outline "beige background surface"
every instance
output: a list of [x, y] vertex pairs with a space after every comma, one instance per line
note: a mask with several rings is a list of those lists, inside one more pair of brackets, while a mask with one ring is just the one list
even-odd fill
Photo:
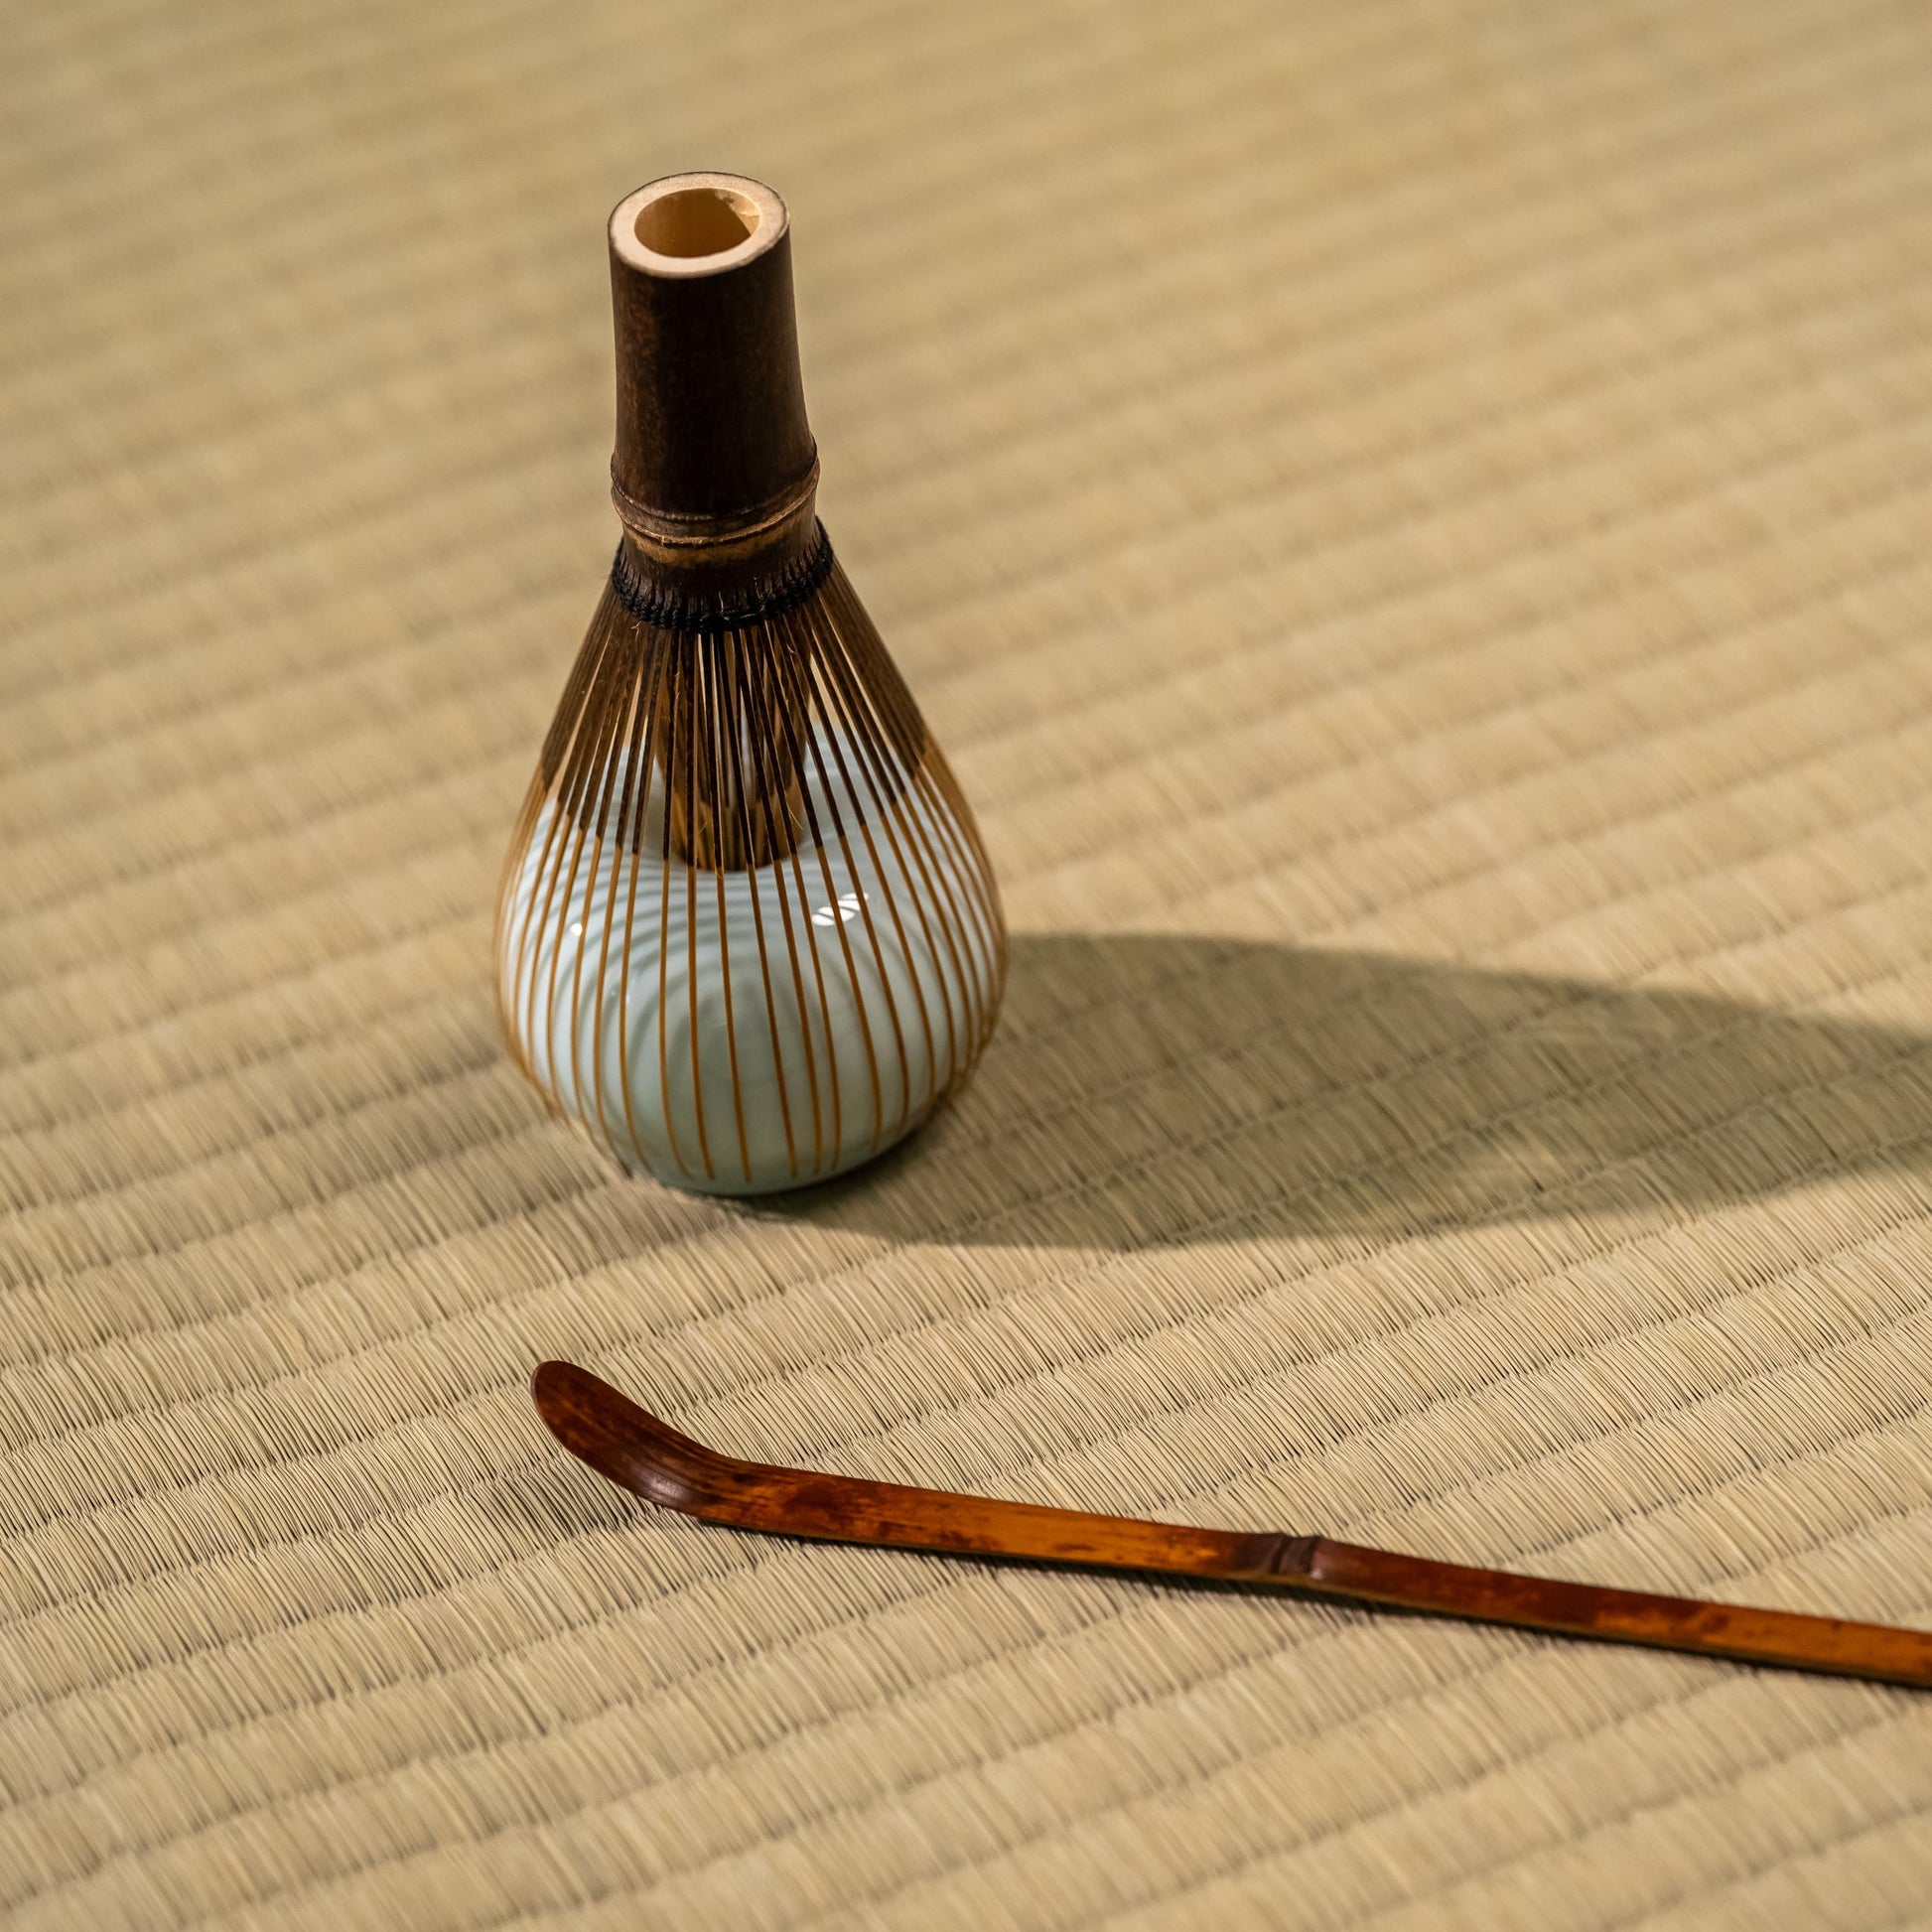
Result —
[[[1368, 1615], [764, 1543], [650, 1516], [553, 1451], [522, 1391], [539, 1356], [582, 1358], [721, 1445], [786, 1460], [1885, 1618], [1932, 1622], [1932, 15], [1902, 4], [1264, 6], [236, 5], [12, 5], [0, 19], [0, 603], [5, 664], [0, 1296], [0, 1913], [10, 1927], [1089, 1927], [1882, 1928], [1932, 1922], [1932, 1706], [1907, 1694]], [[491, 1028], [486, 910], [513, 810], [611, 549], [605, 210], [639, 180], [687, 165], [754, 171], [788, 195], [827, 522], [982, 813], [1018, 934], [1008, 1015], [975, 1089], [899, 1160], [834, 1193], [747, 1212], [619, 1179], [512, 1076]]]

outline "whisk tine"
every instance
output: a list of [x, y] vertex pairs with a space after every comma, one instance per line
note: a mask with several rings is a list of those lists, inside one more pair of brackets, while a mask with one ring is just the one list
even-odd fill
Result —
[[828, 565], [802, 600], [717, 626], [644, 622], [614, 577], [593, 618], [519, 817], [498, 900], [499, 1015], [515, 1060], [552, 1105], [632, 1167], [682, 1184], [739, 1191], [817, 1179], [879, 1150], [919, 1121], [969, 1074], [991, 1031], [1004, 971], [1004, 934], [994, 881], [955, 780], [822, 536]]

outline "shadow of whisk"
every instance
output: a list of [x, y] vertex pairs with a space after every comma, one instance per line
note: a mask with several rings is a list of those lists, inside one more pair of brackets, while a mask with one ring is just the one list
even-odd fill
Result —
[[1562, 977], [1471, 969], [1383, 955], [1185, 936], [1036, 934], [1014, 937], [1007, 1011], [974, 1088], [901, 1151], [840, 1183], [766, 1200], [755, 1210], [912, 1241], [1144, 1248], [1280, 1234], [1362, 1234], [1380, 1239], [1536, 1217], [1671, 1212], [1762, 1196], [1862, 1170], [1932, 1173], [1932, 1036], [1863, 1021], [1787, 1016], [1710, 993], [1613, 989]]

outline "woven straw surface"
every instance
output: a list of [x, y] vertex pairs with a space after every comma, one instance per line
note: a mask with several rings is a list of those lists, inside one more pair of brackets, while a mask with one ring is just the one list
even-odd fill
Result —
[[[575, 1356], [719, 1445], [782, 1460], [1923, 1624], [1932, 1620], [1932, 20], [1921, 3], [997, 6], [118, 5], [11, 6], [0, 23], [5, 882], [0, 1264], [0, 1915], [11, 1928], [1012, 1927], [1895, 1928], [1932, 1911], [1932, 1705], [1905, 1693], [1316, 1607], [758, 1541], [650, 1515], [553, 1449], [523, 1392], [537, 1358]], [[638, 180], [686, 165], [741, 168], [788, 195], [827, 523], [981, 812], [1017, 931], [1009, 1011], [974, 1089], [901, 1156], [830, 1193], [744, 1210], [621, 1179], [514, 1077], [492, 1030], [487, 909], [513, 811], [611, 550], [605, 210]]]

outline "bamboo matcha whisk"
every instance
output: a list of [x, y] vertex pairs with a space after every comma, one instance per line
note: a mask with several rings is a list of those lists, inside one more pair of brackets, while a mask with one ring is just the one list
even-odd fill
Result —
[[997, 891], [968, 805], [814, 515], [818, 462], [804, 411], [793, 315], [787, 209], [772, 191], [744, 177], [687, 173], [640, 188], [616, 207], [609, 228], [617, 338], [617, 431], [612, 492], [623, 529], [616, 560], [544, 746], [507, 857], [496, 921], [498, 1013], [514, 1058], [551, 1103], [631, 1167], [683, 1187], [745, 1194], [817, 1180], [872, 1157], [912, 1129], [970, 1074], [993, 1027], [1005, 975], [1005, 934]]

